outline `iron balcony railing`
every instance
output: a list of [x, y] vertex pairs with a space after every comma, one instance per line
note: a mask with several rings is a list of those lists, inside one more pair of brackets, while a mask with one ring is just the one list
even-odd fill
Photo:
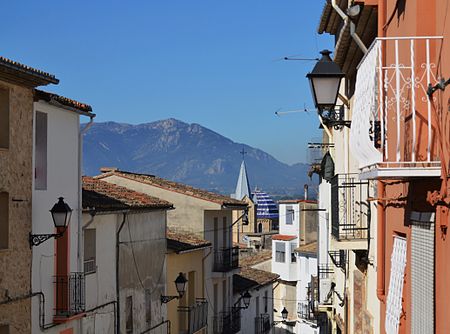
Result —
[[74, 272], [67, 275], [59, 275], [54, 277], [55, 291], [55, 316], [60, 317], [67, 317], [84, 312], [85, 310], [85, 273]]
[[231, 248], [225, 248], [218, 250], [214, 251], [214, 265], [213, 270], [216, 272], [227, 272], [234, 269], [238, 268], [239, 262], [239, 247], [233, 247]]
[[213, 326], [214, 334], [234, 334], [238, 333], [241, 329], [241, 313], [239, 308], [232, 308], [231, 311], [224, 312], [220, 312], [216, 317], [215, 315], [213, 322]]
[[328, 253], [334, 265], [339, 268], [345, 272], [346, 268], [347, 261], [346, 250], [340, 249], [342, 250], [333, 251], [329, 251]]
[[370, 209], [368, 201], [368, 181], [359, 181], [356, 174], [338, 174], [333, 177], [331, 181], [331, 201], [332, 209], [331, 216], [332, 224], [331, 233], [337, 241], [344, 240], [368, 239], [369, 227]]
[[261, 314], [260, 316], [256, 317], [255, 318], [255, 334], [266, 334], [270, 333], [271, 327], [271, 320], [269, 314]]
[[[437, 58], [435, 50], [442, 48], [443, 36], [409, 36], [407, 37], [385, 37], [377, 38], [371, 46], [359, 65], [356, 80], [350, 137], [350, 144], [354, 155], [359, 162], [359, 167], [364, 170], [370, 170], [371, 166], [378, 165], [379, 169], [386, 168], [386, 172], [393, 173], [395, 168], [406, 168], [410, 169], [409, 175], [413, 176], [426, 168], [439, 169], [440, 163], [436, 130], [437, 125], [433, 115], [433, 105], [435, 97], [428, 97], [428, 85], [434, 85], [441, 79], [436, 76]], [[408, 176], [403, 174], [399, 176]]]
[[203, 299], [198, 299], [194, 305], [188, 306], [179, 306], [178, 309], [182, 316], [181, 318], [180, 329], [182, 333], [189, 334], [193, 334], [207, 326], [208, 312], [208, 302]]

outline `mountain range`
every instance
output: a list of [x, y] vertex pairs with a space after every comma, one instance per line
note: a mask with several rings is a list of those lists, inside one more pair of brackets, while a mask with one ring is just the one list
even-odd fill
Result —
[[276, 196], [283, 196], [303, 193], [303, 184], [311, 182], [307, 176], [309, 165], [301, 163], [290, 165], [281, 162], [262, 150], [243, 144], [235, 142], [217, 133], [198, 124], [190, 124], [174, 119], [168, 119], [137, 125], [111, 122], [94, 123], [85, 135], [83, 144], [84, 152], [84, 158], [83, 167], [85, 175], [97, 175], [101, 166], [116, 167], [122, 170], [151, 174], [175, 181], [180, 182], [225, 194], [233, 194], [236, 184], [242, 158], [240, 152], [243, 148], [247, 153], [245, 157], [249, 179], [252, 188], [257, 187]]

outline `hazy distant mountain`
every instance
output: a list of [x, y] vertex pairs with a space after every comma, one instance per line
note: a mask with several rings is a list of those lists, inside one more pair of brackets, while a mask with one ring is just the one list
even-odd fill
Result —
[[279, 161], [263, 151], [231, 140], [198, 124], [188, 124], [175, 119], [169, 119], [138, 125], [123, 124], [111, 122], [95, 123], [86, 134], [84, 140], [84, 174], [89, 175], [99, 174], [99, 168], [104, 166], [117, 167], [124, 170], [157, 175], [168, 179], [227, 194], [234, 192], [241, 162], [241, 157], [239, 153], [243, 147], [248, 152], [245, 156], [251, 187], [257, 186], [267, 192], [280, 195], [302, 193], [304, 184], [309, 182], [306, 173], [309, 166], [301, 163], [290, 166]]

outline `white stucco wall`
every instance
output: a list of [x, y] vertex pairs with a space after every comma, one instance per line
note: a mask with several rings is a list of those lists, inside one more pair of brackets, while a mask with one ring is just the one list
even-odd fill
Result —
[[[121, 331], [125, 334], [125, 313], [126, 297], [131, 296], [133, 300], [133, 329], [135, 333], [139, 333], [161, 322], [163, 318], [167, 318], [166, 311], [166, 305], [161, 305], [160, 296], [166, 294], [165, 288], [166, 280], [166, 241], [165, 237], [166, 219], [165, 210], [147, 212], [131, 212], [126, 215], [125, 223], [120, 234], [119, 278]], [[96, 230], [96, 272], [86, 276], [86, 300], [88, 309], [116, 300], [116, 233], [124, 218], [123, 213], [112, 213], [108, 214], [97, 214], [91, 222], [91, 216], [84, 214], [83, 221], [87, 228]], [[114, 333], [114, 310], [112, 304], [93, 312], [88, 313], [84, 321], [84, 334]], [[146, 323], [145, 289], [151, 291], [151, 323]], [[164, 330], [163, 326], [160, 331]]]
[[[291, 261], [291, 247], [298, 248], [298, 239], [293, 239], [295, 240], [288, 241], [272, 240], [272, 272], [280, 275], [280, 279], [288, 281], [297, 281], [298, 277], [297, 263]], [[285, 261], [284, 263], [276, 261], [276, 243], [283, 243], [285, 247]]]
[[[252, 297], [248, 308], [241, 310], [241, 329], [240, 333], [244, 334], [247, 333], [255, 333], [256, 318], [264, 314], [268, 314], [270, 318], [270, 323], [274, 322], [273, 321], [273, 285], [269, 284], [259, 288], [260, 289], [254, 289], [248, 290]], [[234, 301], [237, 302], [241, 296], [239, 294], [234, 294]], [[266, 292], [268, 297], [267, 300], [267, 308], [266, 310], [265, 299]]]
[[[44, 102], [34, 102], [34, 110], [46, 113], [48, 118], [47, 137], [47, 190], [36, 190], [33, 182], [32, 209], [32, 233], [37, 234], [55, 233], [52, 217], [49, 211], [61, 196], [73, 210], [70, 224], [66, 232], [70, 235], [69, 272], [79, 272], [83, 270], [79, 265], [79, 252], [78, 245], [79, 213], [80, 205], [78, 197], [79, 177], [78, 171], [79, 127], [79, 116], [74, 112], [52, 106]], [[52, 323], [54, 312], [54, 291], [55, 259], [54, 255], [56, 243], [53, 238], [38, 246], [34, 246], [32, 252], [32, 292], [42, 292], [45, 296], [45, 324]], [[39, 326], [39, 297], [34, 297], [32, 303], [32, 333], [41, 333]], [[45, 333], [57, 333], [66, 327], [74, 327], [74, 334], [79, 332], [79, 321], [69, 323], [46, 330]], [[33, 147], [33, 170], [35, 157]]]
[[[308, 285], [311, 281], [311, 276], [317, 276], [317, 257], [313, 255], [297, 254], [298, 275], [298, 279], [296, 289], [296, 298], [297, 302], [308, 302]], [[312, 323], [299, 318], [297, 324], [296, 329], [296, 333], [301, 334], [315, 334], [319, 332], [316, 325]]]
[[[297, 203], [280, 203], [279, 206], [279, 234], [299, 236], [300, 234], [300, 205]], [[294, 210], [294, 218], [292, 224], [286, 224], [287, 212], [288, 207]]]

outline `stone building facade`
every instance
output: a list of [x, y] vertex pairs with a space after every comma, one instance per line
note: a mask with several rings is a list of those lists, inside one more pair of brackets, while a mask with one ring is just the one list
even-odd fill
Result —
[[59, 82], [54, 76], [43, 72], [0, 57], [0, 227], [0, 332], [15, 334], [31, 332], [31, 284], [30, 280], [31, 262], [31, 252], [28, 240], [28, 235], [31, 230], [32, 198], [32, 156], [33, 134], [33, 87]]

